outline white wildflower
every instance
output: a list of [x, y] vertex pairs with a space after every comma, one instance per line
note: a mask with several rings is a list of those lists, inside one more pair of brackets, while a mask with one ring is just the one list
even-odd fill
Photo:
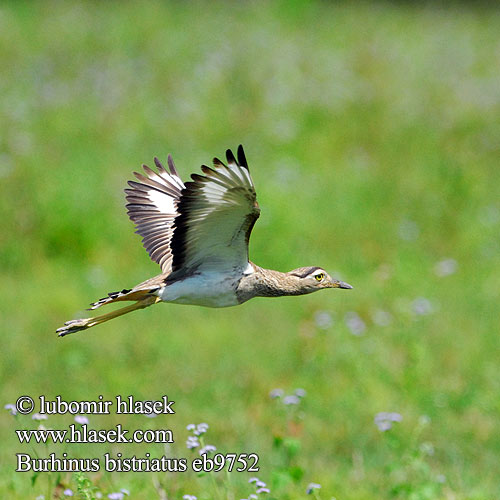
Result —
[[32, 419], [37, 421], [46, 420], [48, 419], [47, 415], [38, 413], [34, 413], [32, 416]]
[[306, 490], [306, 494], [311, 494], [315, 491], [314, 490], [322, 488], [321, 487], [321, 485], [317, 483], [309, 483]]
[[346, 325], [349, 329], [352, 334], [358, 336], [362, 335], [366, 329], [366, 324], [356, 312], [351, 311], [346, 313], [345, 317], [345, 321]]
[[314, 318], [315, 325], [320, 329], [322, 330], [326, 330], [332, 326], [333, 322], [333, 321], [332, 317], [330, 313], [326, 311], [319, 311], [315, 313]]
[[295, 395], [289, 395], [284, 397], [283, 400], [283, 404], [288, 405], [297, 405], [300, 403], [300, 399], [297, 395], [293, 394]]
[[428, 299], [423, 297], [419, 297], [413, 301], [412, 306], [413, 312], [417, 315], [428, 315], [432, 313], [433, 312], [433, 308], [432, 304]]
[[435, 274], [440, 277], [444, 277], [455, 273], [457, 269], [458, 265], [457, 261], [453, 258], [449, 258], [440, 261], [435, 265], [434, 270]]
[[269, 396], [271, 399], [275, 399], [283, 397], [284, 393], [283, 389], [277, 388], [270, 391]]

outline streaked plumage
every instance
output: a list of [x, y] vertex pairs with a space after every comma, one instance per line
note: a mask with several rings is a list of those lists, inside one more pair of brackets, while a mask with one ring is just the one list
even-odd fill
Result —
[[68, 321], [56, 331], [62, 336], [85, 329], [136, 309], [143, 308], [161, 301], [215, 307], [225, 307], [240, 304], [256, 296], [302, 295], [324, 288], [353, 288], [348, 284], [331, 278], [320, 267], [304, 267], [285, 273], [261, 268], [248, 260], [248, 244], [251, 231], [260, 213], [255, 190], [241, 144], [237, 152], [237, 160], [229, 149], [226, 153], [227, 165], [214, 158], [214, 168], [202, 165], [203, 175], [191, 174], [192, 180], [184, 184], [178, 174], [171, 156], [168, 157], [168, 172], [156, 157], [157, 172], [143, 165], [144, 174], [134, 173], [138, 181], [130, 181], [126, 194], [128, 215], [135, 224], [137, 233], [142, 236], [142, 241], [152, 260], [160, 265], [163, 273], [132, 288], [112, 293], [91, 305], [91, 310], [120, 301], [136, 301], [132, 305], [95, 318]]

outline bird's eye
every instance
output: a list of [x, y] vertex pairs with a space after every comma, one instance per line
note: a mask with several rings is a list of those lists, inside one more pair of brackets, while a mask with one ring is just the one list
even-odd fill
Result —
[[315, 275], [315, 279], [319, 282], [323, 280], [325, 276], [325, 274], [323, 273], [319, 273]]

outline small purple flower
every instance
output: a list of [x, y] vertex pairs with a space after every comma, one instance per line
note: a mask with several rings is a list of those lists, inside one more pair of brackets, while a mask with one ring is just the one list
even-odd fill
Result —
[[269, 395], [271, 399], [275, 399], [283, 397], [284, 393], [283, 389], [277, 388], [270, 391]]
[[456, 260], [451, 258], [450, 258], [439, 261], [435, 266], [434, 269], [435, 274], [439, 277], [444, 277], [455, 273], [457, 269], [458, 265]]
[[345, 318], [345, 323], [348, 328], [353, 335], [358, 336], [363, 335], [366, 329], [366, 325], [362, 318], [355, 312], [351, 311], [346, 313]]
[[392, 424], [390, 421], [382, 420], [380, 421], [376, 421], [375, 423], [380, 431], [383, 432], [390, 430], [392, 428]]
[[302, 388], [299, 388], [295, 389], [294, 393], [297, 397], [302, 398], [306, 396], [306, 391]]
[[201, 423], [197, 425], [195, 430], [192, 432], [197, 436], [204, 434], [208, 429], [209, 428], [208, 424], [204, 423]]
[[315, 325], [320, 329], [322, 330], [326, 330], [332, 326], [333, 322], [333, 321], [332, 317], [330, 313], [326, 311], [319, 311], [315, 313], [314, 318]]
[[[250, 483], [254, 483], [254, 484], [256, 488], [256, 492], [257, 494], [266, 493], [270, 493], [270, 491], [265, 482], [262, 481], [256, 477], [252, 477], [247, 481]], [[257, 495], [252, 494], [248, 498], [253, 500], [257, 498], [258, 498]]]
[[200, 444], [198, 438], [195, 436], [188, 436], [186, 443], [186, 445], [188, 449], [192, 449], [196, 448], [201, 445]]
[[89, 424], [89, 421], [87, 417], [83, 415], [77, 415], [74, 417], [74, 421], [79, 424], [83, 425], [86, 424], [86, 425]]
[[193, 495], [192, 495], [187, 494], [182, 497], [183, 499], [184, 500], [197, 500], [197, 497]]
[[10, 413], [10, 414], [14, 416], [17, 415], [17, 409], [15, 405], [11, 404], [6, 404], [4, 407], [4, 409], [8, 410]]
[[433, 311], [433, 307], [431, 302], [426, 298], [422, 297], [418, 297], [418, 298], [414, 300], [412, 304], [413, 312], [417, 315], [428, 315], [432, 313]]
[[36, 413], [32, 415], [32, 419], [37, 421], [46, 420], [48, 419], [47, 415], [38, 413]]
[[72, 490], [68, 488], [64, 490], [63, 493], [65, 496], [72, 497], [74, 494]]
[[401, 414], [394, 412], [380, 412], [375, 415], [374, 420], [375, 424], [381, 432], [384, 432], [391, 429], [393, 422], [401, 422], [403, 418]]
[[266, 493], [270, 493], [270, 490], [266, 487], [261, 487], [259, 488], [258, 488], [256, 492], [258, 493], [256, 494]]
[[124, 498], [124, 494], [121, 492], [115, 492], [108, 494], [108, 499], [111, 500], [123, 500]]
[[212, 445], [205, 445], [204, 447], [199, 450], [199, 454], [202, 455], [211, 453], [216, 451], [216, 447]]
[[297, 405], [300, 403], [300, 399], [298, 396], [294, 394], [295, 395], [288, 395], [283, 398], [283, 404], [288, 405]]
[[389, 420], [395, 422], [401, 422], [403, 418], [401, 414], [394, 412], [379, 412], [375, 418], [379, 417], [377, 418], [384, 420], [384, 419]]
[[322, 488], [321, 487], [321, 485], [317, 483], [309, 483], [306, 490], [306, 494], [311, 494], [315, 491], [314, 490]]

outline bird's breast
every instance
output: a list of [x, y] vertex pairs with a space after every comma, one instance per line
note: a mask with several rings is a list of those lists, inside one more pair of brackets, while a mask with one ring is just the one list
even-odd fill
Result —
[[206, 306], [207, 307], [227, 307], [239, 304], [236, 294], [236, 289], [241, 275], [235, 276], [209, 272], [207, 273], [197, 273], [169, 284], [161, 291], [160, 295], [161, 301], [182, 304]]

